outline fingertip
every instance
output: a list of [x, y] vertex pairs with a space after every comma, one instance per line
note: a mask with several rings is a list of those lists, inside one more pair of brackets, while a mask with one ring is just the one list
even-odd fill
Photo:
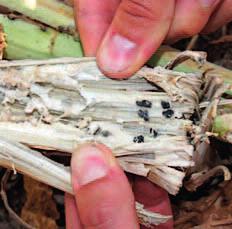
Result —
[[72, 173], [72, 183], [75, 184], [75, 181], [78, 185], [74, 189], [77, 204], [81, 221], [85, 227], [104, 228], [121, 228], [125, 225], [128, 228], [137, 228], [137, 219], [135, 211], [133, 194], [127, 179], [125, 175], [117, 163], [110, 150], [105, 146], [97, 144], [91, 144], [89, 145], [85, 145], [76, 150], [71, 163]]
[[142, 1], [137, 0], [133, 1], [123, 0], [119, 6], [111, 25], [103, 39], [97, 53], [97, 61], [100, 69], [109, 77], [115, 79], [124, 79], [128, 78], [141, 68], [161, 44], [168, 31], [174, 10], [174, 1], [168, 1], [169, 8], [165, 9], [163, 1], [159, 0], [155, 1], [150, 0], [148, 1]]
[[91, 143], [93, 144], [85, 144], [76, 149], [73, 153], [71, 162], [72, 180], [74, 191], [77, 191], [80, 187], [96, 181], [96, 180], [104, 178], [108, 173], [111, 168], [116, 166], [116, 161], [115, 159], [107, 148], [102, 146], [99, 144]]
[[131, 40], [123, 36], [118, 33], [112, 32], [110, 29], [106, 35], [102, 43], [99, 48], [97, 55], [97, 60], [99, 67], [105, 75], [113, 79], [125, 79], [130, 77], [136, 70], [136, 59], [139, 48], [137, 44]]

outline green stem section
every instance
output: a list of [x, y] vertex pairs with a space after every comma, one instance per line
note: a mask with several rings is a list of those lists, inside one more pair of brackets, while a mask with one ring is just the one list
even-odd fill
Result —
[[213, 126], [213, 132], [217, 134], [218, 134], [219, 138], [220, 138], [231, 143], [232, 143], [232, 114], [226, 114], [218, 116], [217, 116], [214, 121]]
[[[179, 65], [175, 68], [177, 71], [186, 72], [194, 72], [199, 71], [201, 72], [209, 69], [213, 69], [214, 74], [217, 74], [224, 79], [226, 83], [232, 84], [232, 71], [228, 69], [222, 67], [209, 62], [208, 61], [205, 65], [200, 68], [199, 69], [198, 65], [194, 62], [190, 60]], [[168, 46], [162, 46], [152, 57], [149, 61], [148, 64], [151, 66], [158, 66], [156, 65], [164, 66], [171, 60], [175, 58], [179, 51], [175, 49]]]
[[80, 42], [74, 39], [74, 37], [70, 35], [56, 31], [55, 29], [40, 27], [39, 25], [35, 24], [19, 19], [11, 20], [5, 15], [0, 15], [0, 24], [2, 24], [4, 31], [6, 35], [7, 47], [4, 53], [5, 58], [10, 59], [42, 59], [58, 57], [79, 57], [83, 55]]
[[20, 13], [30, 18], [41, 22], [54, 28], [58, 29], [58, 30], [67, 32], [73, 34], [75, 34], [75, 25], [74, 21], [73, 8], [57, 0], [0, 0], [0, 5], [4, 6], [13, 11], [19, 12]]

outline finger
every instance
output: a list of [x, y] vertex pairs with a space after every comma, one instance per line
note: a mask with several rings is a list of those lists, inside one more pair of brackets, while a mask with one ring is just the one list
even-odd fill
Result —
[[74, 3], [76, 15], [76, 22], [84, 50], [86, 56], [95, 56], [96, 51], [103, 36], [110, 24], [112, 20], [114, 14], [121, 0], [109, 0], [105, 1], [93, 0], [74, 0]]
[[220, 2], [220, 0], [177, 0], [176, 3], [175, 13], [173, 21], [166, 39], [167, 44], [168, 43], [172, 43], [180, 39], [193, 36], [194, 35], [199, 33], [204, 27], [208, 21], [209, 17]]
[[123, 172], [116, 162], [109, 149], [101, 145], [92, 144], [84, 146], [74, 153], [71, 164], [72, 176], [72, 183], [75, 195], [81, 221], [84, 228], [92, 228], [105, 229], [109, 228], [113, 229], [122, 228], [134, 229], [139, 228], [138, 225], [137, 218], [135, 210], [133, 194], [127, 179]]
[[[133, 190], [135, 197], [136, 200], [141, 203], [144, 204], [145, 208], [150, 210], [154, 212], [157, 212], [164, 215], [172, 215], [172, 212], [170, 203], [168, 195], [166, 191], [159, 187], [155, 185], [146, 179], [141, 177], [135, 177], [135, 179], [133, 185]], [[169, 229], [173, 228], [173, 220], [169, 220], [168, 222], [157, 227], [157, 229]]]
[[65, 194], [65, 207], [66, 225], [66, 229], [82, 229], [81, 223], [78, 214], [78, 212], [75, 200], [75, 198], [69, 194]]
[[141, 67], [161, 44], [168, 31], [174, 11], [174, 0], [165, 0], [167, 1], [159, 0], [122, 0], [119, 6], [112, 23], [103, 40], [99, 48], [97, 55], [98, 63], [103, 72], [112, 78], [125, 78], [131, 75]]
[[211, 17], [209, 21], [203, 31], [203, 33], [208, 33], [212, 32], [216, 30], [225, 24], [230, 22], [231, 20], [232, 22], [232, 1], [230, 0], [224, 0], [221, 5], [217, 8], [215, 12]]

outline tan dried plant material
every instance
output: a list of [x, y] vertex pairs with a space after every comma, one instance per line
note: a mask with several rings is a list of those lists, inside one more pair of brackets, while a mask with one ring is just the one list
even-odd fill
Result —
[[203, 52], [199, 52], [187, 50], [183, 52], [181, 52], [172, 60], [167, 64], [165, 68], [171, 70], [175, 68], [176, 66], [185, 61], [189, 59], [193, 60], [194, 61], [199, 64], [200, 67], [206, 63], [206, 61], [207, 53]]
[[136, 208], [140, 224], [144, 225], [145, 226], [148, 228], [154, 228], [154, 225], [159, 225], [163, 223], [166, 223], [169, 219], [173, 218], [171, 216], [167, 216], [159, 214], [160, 213], [155, 213], [147, 211], [141, 203], [136, 202]]
[[218, 165], [211, 169], [207, 169], [197, 173], [194, 173], [189, 181], [185, 183], [185, 187], [189, 190], [187, 191], [196, 191], [196, 189], [202, 185], [212, 177], [215, 177], [219, 175], [223, 175], [224, 181], [232, 180], [231, 179], [231, 175], [230, 171], [227, 167], [222, 165]]
[[228, 90], [229, 86], [222, 81], [219, 77], [213, 76], [211, 80], [210, 77], [205, 86], [211, 93], [205, 93], [205, 98], [208, 104], [202, 115], [199, 125], [193, 128], [194, 135], [193, 142], [194, 140], [195, 150], [193, 158], [195, 166], [189, 169], [188, 174], [191, 175], [188, 181], [184, 184], [188, 191], [194, 191], [203, 184], [211, 178], [222, 172], [224, 176], [224, 180], [227, 181], [231, 179], [231, 174], [228, 168], [224, 166], [222, 161], [218, 160], [217, 157], [213, 157], [213, 151], [211, 148], [209, 137], [212, 136], [218, 137], [213, 133], [213, 123], [217, 115], [218, 107], [220, 103], [223, 93]]
[[[33, 151], [23, 145], [18, 143], [10, 142], [7, 140], [0, 139], [0, 152], [4, 152], [4, 154], [0, 154], [0, 162], [2, 166], [13, 169], [26, 175], [34, 179], [73, 195], [73, 191], [71, 185], [71, 179], [70, 168], [64, 166], [49, 159], [38, 152], [37, 151]], [[162, 215], [158, 213], [154, 213], [144, 209], [143, 205], [136, 203], [137, 214], [141, 224], [151, 227], [165, 222], [172, 217], [167, 215]]]
[[26, 201], [22, 209], [21, 214], [22, 219], [30, 225], [35, 228], [57, 229], [58, 227], [55, 221], [59, 218], [59, 214], [55, 203], [52, 197], [53, 192], [51, 187], [48, 186], [37, 181], [26, 176], [24, 176], [24, 187], [26, 194]]
[[104, 143], [112, 149], [125, 171], [144, 176], [167, 190], [170, 194], [176, 194], [181, 186], [186, 169], [194, 165], [192, 161], [193, 148], [187, 137], [187, 131], [192, 128], [192, 121], [185, 119], [192, 115], [198, 103], [202, 81], [199, 73], [186, 74], [164, 69], [158, 74], [160, 67], [152, 69], [144, 68], [127, 81], [114, 81], [107, 78], [99, 71], [94, 60], [90, 58], [77, 59], [73, 58], [66, 58], [43, 61], [18, 61], [4, 62], [0, 64], [0, 86], [2, 103], [0, 107], [0, 136], [26, 144], [33, 148], [49, 149], [72, 153], [76, 145], [89, 141], [96, 141]]
[[173, 101], [177, 101], [181, 103], [188, 102], [186, 103], [195, 104], [194, 109], [199, 102], [199, 89], [202, 84], [202, 74], [190, 73], [182, 73], [171, 70], [168, 70], [161, 67], [157, 67], [154, 69], [146, 68], [145, 70], [145, 74], [144, 78], [145, 78], [149, 81], [164, 89], [171, 98]]
[[149, 68], [145, 68], [144, 72], [144, 78], [151, 82], [160, 87], [170, 96], [173, 101], [178, 101], [181, 103], [186, 103], [194, 104], [194, 108], [198, 107], [199, 99], [200, 88], [203, 84], [202, 77], [202, 73], [186, 73], [174, 71], [173, 70], [177, 65], [189, 59], [193, 60], [201, 66], [206, 62], [206, 58], [207, 56], [205, 52], [184, 51], [180, 53], [164, 67], [157, 67], [153, 69]]
[[[187, 169], [194, 166], [193, 158], [194, 148], [186, 134], [193, 129], [193, 122], [188, 119], [198, 107], [199, 100], [202, 93], [201, 87], [204, 81], [203, 73], [182, 73], [159, 67], [153, 69], [143, 68], [129, 80], [123, 81], [114, 81], [107, 78], [100, 72], [93, 58], [62, 58], [53, 60], [31, 61], [13, 61], [0, 63], [0, 164], [6, 167], [13, 168], [38, 180], [72, 194], [70, 169], [43, 156], [38, 152], [25, 147], [24, 145], [34, 148], [72, 153], [78, 145], [87, 142], [101, 142], [112, 149], [120, 164], [125, 171], [145, 177], [164, 188], [170, 193], [175, 195], [182, 186]], [[167, 221], [170, 217], [148, 212], [137, 204], [137, 212], [144, 225], [150, 224], [154, 225]], [[193, 52], [184, 55], [184, 59], [189, 55]], [[182, 59], [182, 55], [177, 57]]]

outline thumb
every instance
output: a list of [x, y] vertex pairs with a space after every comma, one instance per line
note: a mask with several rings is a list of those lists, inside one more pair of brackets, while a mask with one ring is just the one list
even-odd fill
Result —
[[102, 145], [96, 144], [86, 145], [82, 147], [73, 154], [71, 165], [72, 173], [72, 183], [76, 199], [76, 202], [80, 219], [84, 228], [95, 228], [102, 229], [109, 228], [113, 229], [120, 228], [126, 228], [130, 229], [139, 228], [136, 215], [134, 203], [134, 199], [131, 188], [125, 175], [118, 165], [111, 152], [109, 149]]
[[165, 0], [167, 1], [159, 0], [122, 0], [117, 10], [111, 25], [106, 34], [98, 50], [97, 59], [99, 66], [105, 74], [112, 78], [127, 78], [140, 68], [145, 63], [161, 44], [165, 37], [169, 29], [174, 12], [175, 0]]

